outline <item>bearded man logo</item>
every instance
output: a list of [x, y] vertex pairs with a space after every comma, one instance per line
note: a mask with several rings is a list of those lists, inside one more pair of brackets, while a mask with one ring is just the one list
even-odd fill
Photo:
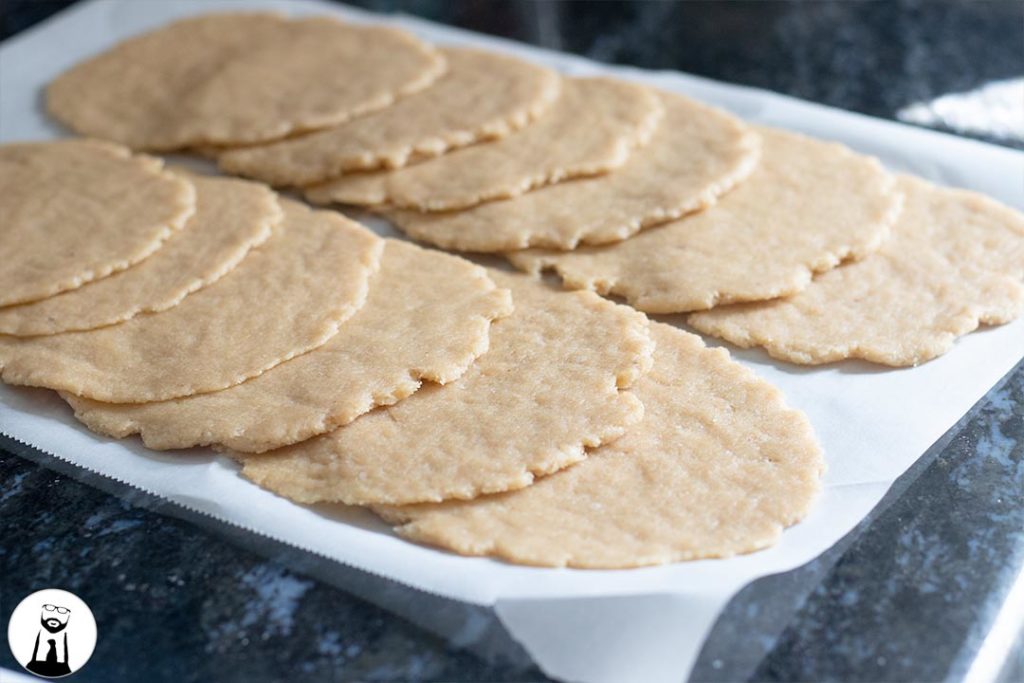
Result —
[[[30, 671], [39, 675], [49, 677], [57, 677], [70, 674], [71, 670], [68, 663], [68, 636], [66, 630], [70, 616], [70, 610], [66, 607], [49, 604], [43, 604], [40, 621], [42, 627], [36, 635], [32, 658], [25, 667]], [[40, 646], [43, 642], [45, 645], [42, 653]], [[62, 647], [58, 647], [58, 641], [62, 642]]]
[[74, 673], [83, 667], [91, 656], [96, 644], [97, 633], [95, 619], [87, 604], [73, 593], [58, 589], [46, 589], [30, 594], [19, 603], [12, 614], [8, 626], [8, 639], [11, 651], [17, 661], [28, 671], [38, 676], [48, 678], [58, 678]]

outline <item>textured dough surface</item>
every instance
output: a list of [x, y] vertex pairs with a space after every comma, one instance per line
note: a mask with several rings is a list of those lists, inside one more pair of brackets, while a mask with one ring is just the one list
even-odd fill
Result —
[[212, 283], [232, 270], [250, 250], [270, 237], [273, 226], [280, 222], [281, 211], [274, 193], [264, 186], [245, 181], [188, 176], [196, 191], [196, 211], [181, 230], [176, 231], [155, 253], [135, 266], [55, 296], [22, 305], [0, 308], [0, 333], [22, 336], [55, 334], [60, 332], [92, 329], [126, 320], [140, 313], [166, 310], [180, 302], [190, 293]]
[[219, 157], [220, 168], [228, 172], [254, 177], [276, 185], [289, 186], [306, 185], [337, 177], [346, 171], [404, 167], [407, 163], [441, 155], [450, 150], [484, 140], [499, 139], [528, 124], [549, 107], [560, 91], [560, 77], [553, 71], [512, 57], [472, 49], [448, 48], [442, 50], [448, 65], [446, 74], [430, 87], [401, 99], [391, 106], [331, 128], [266, 145], [227, 151]]
[[107, 404], [66, 395], [78, 418], [94, 431], [119, 438], [139, 433], [148, 447], [162, 449], [218, 444], [244, 452], [259, 452], [295, 443], [346, 424], [379, 405], [390, 405], [416, 392], [424, 379], [443, 384], [458, 378], [487, 348], [491, 320], [511, 314], [512, 302], [508, 290], [497, 288], [482, 268], [460, 258], [387, 239], [379, 273], [371, 281], [367, 303], [325, 344], [229, 389], [168, 401], [140, 404]]
[[825, 271], [848, 259], [859, 259], [876, 250], [887, 237], [901, 207], [901, 195], [895, 188], [894, 178], [873, 158], [857, 155], [848, 148], [777, 130], [759, 128], [763, 147], [761, 161], [750, 177], [705, 211], [649, 230], [614, 245], [582, 247], [570, 252], [529, 250], [508, 254], [513, 264], [532, 273], [553, 267], [567, 287], [623, 296], [636, 308], [651, 313], [667, 313], [706, 309], [720, 304], [769, 299], [796, 293], [808, 285], [814, 273]]
[[627, 389], [649, 368], [653, 349], [644, 315], [586, 292], [559, 293], [526, 277], [490, 271], [498, 285], [512, 290], [514, 314], [491, 325], [491, 348], [460, 379], [445, 386], [428, 386], [392, 407], [378, 409], [337, 430], [296, 445], [258, 455], [240, 456], [243, 475], [261, 486], [299, 502], [337, 501], [351, 504], [420, 502], [474, 497], [482, 493], [515, 489], [529, 485], [536, 476], [556, 471], [585, 458], [585, 449], [613, 440], [642, 417], [643, 405]]
[[905, 195], [905, 206], [890, 238], [875, 255], [824, 273], [802, 292], [787, 299], [753, 304], [742, 304], [689, 315], [691, 326], [744, 347], [762, 346], [774, 357], [802, 364], [819, 364], [853, 357], [892, 366], [916, 365], [949, 351], [957, 338], [976, 329], [980, 323], [1001, 325], [1024, 312], [1024, 215], [983, 196], [971, 192], [940, 187], [904, 175], [898, 182]]
[[210, 14], [179, 21], [124, 42], [60, 75], [47, 89], [49, 113], [79, 133], [117, 140], [135, 148], [165, 150], [204, 144], [244, 144], [268, 141], [299, 132], [338, 124], [357, 115], [388, 106], [399, 96], [428, 87], [444, 70], [443, 56], [407, 33], [392, 28], [350, 25], [325, 17], [288, 20], [269, 13]]
[[70, 290], [138, 263], [160, 248], [164, 241], [184, 225], [195, 209], [195, 192], [191, 183], [164, 170], [162, 161], [148, 157], [132, 157], [128, 150], [118, 145], [92, 140], [69, 140], [56, 142], [0, 145], [0, 197], [3, 203], [3, 219], [0, 223], [0, 306], [29, 302]]
[[680, 96], [661, 92], [666, 113], [649, 143], [633, 153], [625, 166], [600, 177], [580, 179], [545, 187], [513, 199], [485, 204], [462, 211], [432, 214], [407, 211], [388, 212], [388, 218], [413, 238], [449, 249], [486, 252], [505, 251], [535, 247], [571, 250], [581, 243], [600, 244], [623, 240], [642, 229], [706, 207], [750, 173], [758, 160], [758, 135], [735, 117]]
[[222, 389], [244, 381], [288, 359], [325, 343], [365, 302], [370, 276], [377, 270], [383, 241], [362, 227], [333, 212], [313, 212], [298, 203], [281, 199], [285, 218], [266, 242], [251, 252], [229, 275], [185, 298], [179, 305], [159, 313], [139, 315], [125, 322], [100, 329], [29, 338], [0, 336], [0, 376], [6, 383], [50, 388], [106, 402], [135, 403], [161, 400]]
[[364, 205], [386, 204], [423, 211], [439, 211], [465, 208], [487, 201], [520, 195], [540, 186], [576, 177], [600, 174], [622, 166], [636, 147], [644, 145], [652, 136], [662, 115], [663, 108], [655, 92], [643, 86], [606, 78], [564, 79], [559, 97], [536, 122], [501, 140], [460, 149], [441, 157], [401, 169], [344, 176], [307, 189], [307, 198], [316, 203], [342, 203]]
[[775, 544], [783, 529], [804, 518], [818, 492], [824, 463], [811, 427], [804, 414], [786, 407], [780, 391], [728, 357], [726, 350], [705, 348], [699, 337], [656, 322], [651, 328], [656, 344], [653, 368], [637, 385], [634, 391], [646, 407], [644, 420], [620, 439], [590, 453], [588, 458], [570, 469], [545, 478], [526, 489], [472, 500], [376, 509], [407, 538], [448, 548], [467, 555], [491, 555], [524, 564], [589, 568], [624, 568], [747, 553]]

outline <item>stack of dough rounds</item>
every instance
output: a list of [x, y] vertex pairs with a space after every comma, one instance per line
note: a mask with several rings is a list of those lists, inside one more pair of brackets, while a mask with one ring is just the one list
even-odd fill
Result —
[[135, 266], [58, 295], [21, 305], [0, 308], [0, 334], [23, 336], [44, 335], [97, 328], [126, 320], [140, 313], [166, 310], [181, 302], [188, 294], [214, 282], [232, 270], [246, 256], [250, 249], [264, 242], [281, 219], [281, 210], [273, 192], [263, 186], [240, 180], [193, 177], [190, 181], [196, 191], [196, 212], [181, 230], [177, 231], [154, 254]]
[[379, 272], [371, 282], [367, 303], [326, 344], [229, 389], [161, 402], [117, 405], [65, 395], [75, 410], [76, 417], [96, 432], [120, 438], [138, 433], [150, 448], [166, 449], [215, 444], [246, 452], [259, 452], [301, 441], [348, 423], [377, 406], [393, 404], [417, 391], [423, 379], [442, 384], [459, 378], [488, 347], [490, 322], [513, 311], [509, 291], [497, 288], [482, 268], [460, 258], [421, 249], [404, 242], [388, 240]]
[[619, 437], [642, 417], [643, 405], [628, 390], [650, 367], [653, 348], [645, 316], [586, 292], [556, 292], [526, 277], [492, 272], [492, 278], [512, 291], [516, 312], [492, 326], [490, 350], [459, 380], [445, 386], [428, 386], [395, 406], [376, 410], [333, 432], [287, 448], [256, 455], [235, 454], [243, 462], [243, 475], [264, 487], [299, 502], [388, 503], [392, 504], [472, 498], [485, 493], [518, 489], [530, 485], [536, 477], [558, 471], [585, 458], [585, 447], [595, 447]]
[[623, 240], [640, 230], [708, 206], [751, 172], [758, 160], [759, 142], [756, 132], [728, 114], [677, 95], [660, 93], [665, 112], [649, 144], [635, 151], [623, 167], [605, 175], [557, 184], [508, 200], [489, 203], [458, 212], [424, 213], [409, 211], [389, 211], [385, 214], [404, 232], [413, 238], [449, 249], [480, 252], [498, 252], [537, 247], [572, 249], [581, 243], [600, 244]]
[[333, 212], [314, 212], [294, 202], [283, 200], [284, 217], [272, 236], [225, 277], [189, 296], [168, 311], [138, 315], [122, 323], [99, 329], [37, 337], [0, 337], [0, 376], [6, 383], [50, 388], [102, 401], [125, 403], [156, 401], [226, 388], [259, 374], [288, 359], [326, 343], [365, 302], [370, 276], [377, 270], [384, 241], [352, 222]]
[[818, 490], [824, 463], [810, 425], [804, 414], [785, 407], [782, 393], [730, 359], [724, 349], [706, 349], [698, 337], [655, 322], [651, 327], [656, 346], [652, 370], [639, 381], [633, 391], [646, 407], [644, 420], [613, 443], [595, 450], [580, 464], [543, 479], [526, 489], [471, 500], [394, 507], [374, 506], [406, 538], [449, 548], [466, 555], [491, 555], [524, 564], [597, 568], [623, 568], [751, 552], [775, 543], [782, 530], [805, 516]]
[[[583, 247], [567, 252], [529, 250], [508, 254], [513, 264], [532, 273], [553, 267], [567, 286], [623, 296], [635, 307], [650, 313], [669, 313], [710, 308], [725, 303], [762, 300], [793, 294], [806, 287], [814, 273], [827, 270], [847, 259], [859, 259], [876, 250], [887, 237], [901, 207], [902, 194], [896, 190], [894, 178], [873, 158], [857, 155], [846, 148], [778, 130], [761, 128], [762, 160], [753, 174], [714, 206], [698, 214], [648, 230], [628, 240], [608, 246]], [[850, 190], [836, 193], [832, 188], [847, 186]]]
[[867, 259], [826, 272], [798, 295], [775, 301], [726, 307], [690, 315], [687, 322], [702, 332], [718, 336], [743, 347], [762, 346], [774, 357], [802, 364], [820, 364], [854, 357], [891, 366], [915, 365], [947, 352], [957, 338], [977, 328], [979, 323], [998, 324], [1009, 322], [1024, 312], [1024, 215], [987, 198], [967, 191], [941, 188], [909, 176], [898, 181], [905, 194], [905, 207], [890, 241]]
[[348, 25], [329, 18], [287, 19], [276, 14], [211, 14], [179, 21], [127, 41], [67, 71], [49, 85], [47, 107], [55, 117], [79, 133], [109, 138], [139, 149], [170, 150], [207, 144], [236, 145], [269, 141], [299, 132], [336, 125], [357, 115], [386, 107], [399, 97], [425, 88], [444, 72], [444, 59], [437, 51], [404, 32], [391, 28]]
[[[915, 365], [940, 355], [978, 325], [1005, 323], [1024, 312], [1024, 215], [981, 196], [889, 174], [877, 160], [832, 143], [749, 123], [689, 98], [617, 79], [566, 77], [516, 58], [465, 48], [434, 48], [394, 29], [249, 13], [188, 18], [135, 38], [70, 69], [51, 84], [46, 100], [53, 115], [77, 131], [148, 150], [202, 150], [217, 157], [221, 170], [296, 189], [313, 203], [365, 206], [417, 240], [451, 250], [500, 254], [527, 274], [485, 269], [462, 258], [379, 237], [333, 211], [314, 211], [254, 182], [176, 174], [115, 144], [85, 140], [0, 147], [0, 190], [8, 214], [0, 230], [0, 375], [7, 383], [55, 388], [91, 430], [117, 439], [136, 435], [156, 450], [212, 446], [238, 462], [242, 477], [295, 502], [362, 505], [377, 511], [402, 537], [468, 554], [550, 567], [623, 568], [747, 553], [766, 547], [806, 514], [820, 486], [824, 460], [806, 416], [787, 407], [780, 392], [692, 334], [648, 320], [644, 313], [685, 313], [695, 329], [805, 365], [857, 358], [894, 366]], [[561, 275], [561, 289], [540, 279], [548, 268]], [[598, 296], [622, 296], [638, 311]]]
[[125, 147], [97, 141], [73, 140], [53, 143], [24, 143], [0, 147], [0, 195], [4, 203], [4, 216], [0, 229], [0, 306], [30, 302], [69, 290], [136, 264], [155, 252], [175, 231], [182, 228], [195, 209], [195, 191], [191, 184], [163, 170], [162, 161], [147, 157], [132, 157]]
[[600, 174], [622, 166], [630, 156], [631, 151], [649, 141], [662, 116], [663, 108], [655, 92], [645, 87], [607, 78], [565, 79], [558, 100], [533, 124], [499, 141], [468, 147], [436, 159], [397, 170], [345, 175], [308, 189], [305, 194], [310, 201], [323, 204], [338, 203], [375, 206], [384, 204], [423, 211], [443, 211], [466, 208], [488, 201], [516, 196], [538, 187], [570, 178]]
[[298, 186], [321, 182], [351, 171], [381, 168], [396, 168], [483, 140], [500, 139], [530, 123], [544, 112], [559, 95], [561, 78], [550, 70], [513, 58], [472, 49], [449, 48], [442, 50], [448, 65], [448, 72], [431, 87], [402, 99], [390, 107], [325, 130], [271, 144], [226, 151], [218, 159], [222, 170], [260, 179], [275, 185]]

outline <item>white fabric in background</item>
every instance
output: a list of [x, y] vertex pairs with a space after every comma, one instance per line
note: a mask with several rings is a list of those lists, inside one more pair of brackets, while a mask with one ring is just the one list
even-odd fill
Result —
[[1010, 141], [1024, 142], [1024, 78], [1018, 78], [991, 82], [968, 92], [947, 94], [930, 101], [915, 103], [899, 110], [896, 115], [901, 121], [929, 126], [941, 126], [961, 133], [983, 135]]

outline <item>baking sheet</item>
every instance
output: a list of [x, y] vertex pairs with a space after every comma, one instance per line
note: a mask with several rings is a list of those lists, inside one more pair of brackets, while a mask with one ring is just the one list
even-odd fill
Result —
[[[854, 361], [818, 368], [802, 368], [772, 361], [763, 352], [734, 350], [734, 357], [783, 390], [790, 405], [808, 413], [825, 451], [828, 467], [823, 494], [807, 520], [786, 532], [777, 546], [749, 556], [625, 571], [554, 570], [516, 566], [484, 558], [465, 558], [404, 542], [368, 512], [338, 506], [302, 507], [244, 482], [232, 462], [205, 449], [170, 454], [148, 451], [137, 440], [113, 441], [89, 433], [74, 421], [67, 406], [50, 392], [0, 386], [0, 432], [60, 458], [218, 518], [426, 591], [495, 608], [507, 627], [549, 674], [575, 680], [682, 680], [690, 668], [713, 621], [730, 596], [755, 578], [797, 567], [823, 552], [861, 520], [902, 473], [1024, 355], [1024, 320], [967, 336], [948, 355], [915, 369], [889, 370]], [[892, 169], [909, 171], [941, 183], [978, 190], [1024, 210], [1024, 153], [856, 115], [754, 89], [732, 86], [682, 74], [613, 67], [408, 18], [376, 15], [318, 1], [246, 0], [94, 0], [80, 4], [0, 46], [0, 142], [51, 138], [66, 134], [44, 116], [41, 95], [44, 84], [70, 65], [126, 37], [178, 17], [218, 9], [275, 8], [292, 14], [331, 13], [353, 21], [391, 23], [440, 44], [470, 44], [519, 55], [571, 74], [606, 73], [672, 90], [724, 107], [753, 122], [775, 125], [846, 143], [857, 150], [878, 156]]]

